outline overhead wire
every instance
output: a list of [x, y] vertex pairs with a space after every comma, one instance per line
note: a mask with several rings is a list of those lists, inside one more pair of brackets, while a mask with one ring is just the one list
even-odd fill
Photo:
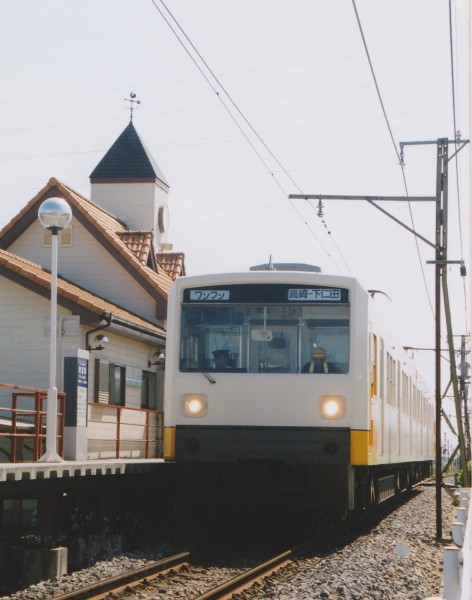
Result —
[[[405, 170], [402, 158], [397, 148], [397, 144], [389, 121], [375, 72], [359, 15], [356, 4], [356, 0], [352, 0], [353, 7], [363, 43], [366, 55], [382, 111], [397, 159], [402, 172], [402, 177], [407, 197], [409, 194]], [[427, 283], [417, 236], [414, 236], [421, 271], [424, 285], [430, 308], [434, 319], [434, 310]], [[408, 200], [408, 204], [412, 228], [416, 233], [416, 229], [412, 211], [411, 204]]]
[[[456, 101], [455, 87], [456, 87], [454, 72], [455, 74], [453, 39], [452, 16], [452, 5], [451, 0], [449, 0], [449, 35], [450, 57], [451, 81], [452, 101], [453, 119], [455, 139], [455, 148], [457, 154], [458, 144], [458, 135]], [[455, 164], [456, 186], [458, 211], [459, 231], [460, 253], [462, 265], [464, 263], [463, 246], [461, 209], [460, 194], [460, 182], [458, 157], [456, 153], [454, 162]], [[468, 317], [468, 307], [466, 287], [466, 281], [464, 276], [463, 281], [463, 288], [465, 315], [466, 330], [469, 334]]]
[[[288, 194], [268, 164], [235, 116], [220, 94], [220, 89], [232, 107], [250, 130], [272, 159], [298, 191], [302, 194], [302, 190], [240, 109], [229, 93], [185, 32], [163, 0], [159, 1], [179, 31], [211, 76], [218, 87], [215, 86], [172, 25], [169, 20], [154, 0], [150, 1], [169, 27], [187, 54], [200, 72], [219, 100], [256, 155], [286, 198]], [[319, 239], [315, 232], [293, 201], [289, 199], [290, 204], [314, 238], [339, 271], [341, 271], [332, 255]], [[349, 269], [346, 262], [334, 240], [333, 236], [328, 232], [331, 240], [345, 265]]]

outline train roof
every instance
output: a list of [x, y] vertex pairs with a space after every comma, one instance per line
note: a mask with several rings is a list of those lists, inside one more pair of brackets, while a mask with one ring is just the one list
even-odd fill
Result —
[[349, 287], [359, 287], [363, 289], [359, 282], [354, 278], [349, 276], [325, 274], [318, 271], [313, 271], [303, 270], [297, 271], [293, 270], [261, 269], [253, 269], [249, 271], [245, 271], [222, 273], [213, 273], [194, 275], [187, 275], [177, 278], [176, 283], [184, 286], [197, 284], [202, 285], [206, 285], [206, 280], [211, 284], [234, 282], [235, 283], [254, 282], [258, 281], [265, 282], [293, 282], [297, 281], [311, 283], [320, 282], [325, 285], [346, 285]]
[[250, 267], [250, 271], [265, 271], [270, 270], [283, 271], [285, 272], [290, 271], [313, 272], [320, 273], [322, 269], [318, 266], [312, 265], [304, 263], [273, 263], [271, 262], [263, 264]]

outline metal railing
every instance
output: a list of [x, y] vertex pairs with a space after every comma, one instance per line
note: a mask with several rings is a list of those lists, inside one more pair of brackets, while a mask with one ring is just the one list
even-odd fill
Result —
[[101, 403], [89, 403], [88, 434], [88, 457], [92, 459], [95, 452], [98, 458], [108, 457], [113, 458], [161, 458], [163, 453], [163, 413], [157, 410], [134, 408], [124, 406]]
[[[11, 401], [10, 406], [6, 405], [5, 396], [0, 397], [0, 462], [28, 462], [37, 461], [44, 452], [46, 435], [46, 412], [47, 390], [4, 384], [0, 384], [0, 390], [11, 390]], [[58, 454], [63, 458], [64, 443], [65, 393], [58, 392], [58, 423], [57, 436]]]

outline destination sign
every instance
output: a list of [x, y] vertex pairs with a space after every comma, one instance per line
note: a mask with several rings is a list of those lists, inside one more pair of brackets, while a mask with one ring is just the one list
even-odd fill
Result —
[[288, 289], [288, 301], [301, 302], [341, 302], [341, 289], [337, 288], [317, 288], [313, 289], [307, 288], [303, 288], [299, 289]]
[[298, 283], [279, 283], [269, 284], [265, 283], [233, 284], [214, 285], [188, 288], [183, 290], [183, 303], [199, 304], [287, 304], [300, 303], [313, 304], [332, 303], [345, 304], [349, 303], [349, 292], [348, 288], [316, 285], [305, 285]]
[[190, 301], [205, 302], [226, 301], [230, 299], [230, 290], [219, 290], [203, 289], [198, 290], [190, 290]]

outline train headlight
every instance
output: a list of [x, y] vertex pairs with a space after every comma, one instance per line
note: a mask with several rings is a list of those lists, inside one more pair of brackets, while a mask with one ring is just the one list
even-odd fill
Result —
[[197, 394], [187, 394], [183, 396], [183, 411], [186, 416], [191, 417], [201, 417], [205, 415], [207, 411], [207, 400], [206, 396]]
[[345, 398], [341, 396], [333, 396], [322, 396], [320, 404], [320, 412], [322, 417], [326, 419], [337, 419], [341, 418], [344, 414], [345, 410]]

